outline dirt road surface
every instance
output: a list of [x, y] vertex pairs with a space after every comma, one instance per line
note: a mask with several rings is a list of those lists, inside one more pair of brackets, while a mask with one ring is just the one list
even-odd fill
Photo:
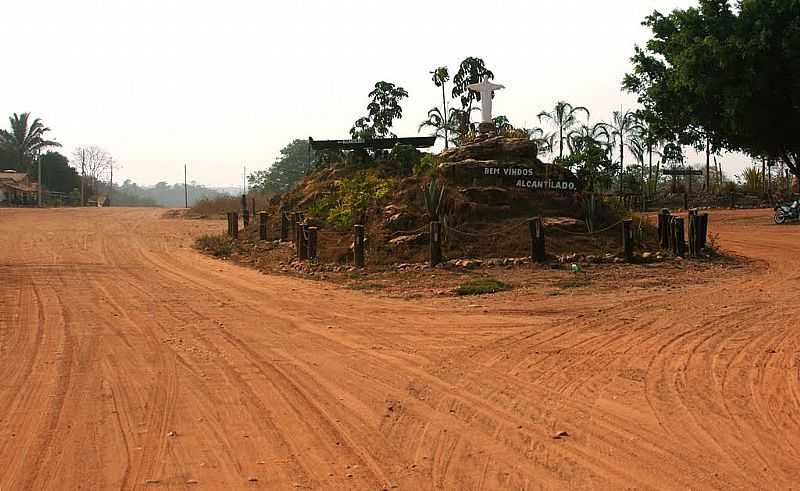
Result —
[[768, 211], [713, 212], [711, 227], [724, 249], [756, 260], [748, 273], [672, 290], [618, 290], [589, 295], [563, 295], [533, 302], [509, 293], [482, 300], [488, 313], [453, 298], [407, 301], [373, 297], [318, 282], [266, 275], [201, 255], [190, 248], [193, 236], [224, 226], [220, 222], [162, 219], [160, 209], [4, 210], [0, 210], [0, 489], [393, 489], [653, 489], [786, 489], [800, 487], [800, 227], [771, 225]]

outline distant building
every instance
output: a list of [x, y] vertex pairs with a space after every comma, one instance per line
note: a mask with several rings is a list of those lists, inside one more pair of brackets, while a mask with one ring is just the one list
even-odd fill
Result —
[[4, 170], [0, 172], [0, 205], [36, 205], [38, 198], [38, 183], [32, 182], [29, 176], [25, 173], [12, 170]]

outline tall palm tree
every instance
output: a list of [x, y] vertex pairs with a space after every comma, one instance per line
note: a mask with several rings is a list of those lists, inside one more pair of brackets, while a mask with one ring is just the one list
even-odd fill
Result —
[[30, 113], [14, 113], [9, 119], [11, 131], [5, 130], [0, 130], [0, 144], [15, 154], [17, 162], [17, 167], [21, 170], [27, 170], [36, 155], [44, 149], [50, 147], [58, 147], [62, 146], [56, 141], [46, 140], [44, 136], [50, 129], [45, 126], [38, 117], [29, 124]]
[[611, 123], [603, 123], [613, 138], [614, 144], [619, 144], [620, 172], [620, 192], [622, 192], [622, 176], [624, 172], [624, 162], [625, 148], [631, 148], [640, 138], [643, 131], [643, 127], [634, 112], [628, 110], [624, 111], [614, 111]]
[[[448, 149], [448, 132], [447, 109], [446, 99], [445, 84], [449, 79], [449, 73], [447, 67], [441, 66], [430, 72], [432, 76], [432, 80], [437, 87], [441, 87], [442, 91], [442, 108], [439, 115], [443, 117], [443, 122], [445, 149]], [[429, 120], [430, 118], [430, 110], [429, 112]]]
[[570, 103], [563, 101], [559, 101], [551, 112], [543, 111], [537, 115], [540, 122], [544, 119], [550, 120], [556, 128], [558, 135], [559, 158], [563, 158], [564, 143], [566, 135], [578, 122], [578, 116], [581, 112], [585, 113], [587, 120], [590, 118], [589, 110], [581, 106], [574, 107]]

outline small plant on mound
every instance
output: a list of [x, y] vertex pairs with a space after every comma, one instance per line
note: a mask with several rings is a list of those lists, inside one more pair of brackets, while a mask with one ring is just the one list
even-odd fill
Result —
[[328, 212], [328, 221], [343, 227], [347, 227], [360, 222], [360, 218], [373, 203], [385, 197], [391, 190], [395, 184], [394, 180], [388, 179], [381, 179], [365, 173], [361, 173], [349, 178], [336, 181], [335, 205]]
[[233, 252], [234, 243], [232, 239], [225, 235], [204, 235], [197, 238], [195, 242], [195, 248], [209, 253], [216, 257], [229, 257]]
[[510, 285], [493, 278], [481, 278], [471, 280], [460, 285], [453, 291], [458, 295], [472, 295], [491, 294], [502, 291], [506, 291], [511, 289]]

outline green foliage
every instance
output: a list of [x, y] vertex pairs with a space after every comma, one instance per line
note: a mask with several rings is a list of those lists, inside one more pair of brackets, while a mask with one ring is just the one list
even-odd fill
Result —
[[12, 155], [14, 160], [14, 169], [32, 174], [34, 156], [40, 153], [47, 148], [62, 146], [58, 142], [45, 139], [45, 134], [51, 130], [45, 126], [38, 117], [29, 123], [30, 113], [14, 114], [9, 118], [10, 130], [0, 130], [0, 146]]
[[445, 185], [440, 185], [436, 180], [432, 180], [428, 184], [422, 188], [426, 209], [429, 217], [431, 221], [439, 221], [443, 210], [444, 198], [446, 187]]
[[338, 180], [336, 184], [336, 190], [329, 199], [328, 221], [343, 227], [348, 227], [356, 223], [363, 223], [365, 213], [370, 206], [390, 193], [395, 183], [392, 179], [381, 179], [363, 172], [350, 178]]
[[745, 190], [752, 193], [758, 193], [763, 192], [765, 180], [764, 175], [757, 167], [753, 166], [744, 169], [741, 176], [743, 183], [742, 183]]
[[396, 163], [399, 167], [401, 174], [406, 175], [411, 174], [422, 158], [422, 153], [414, 147], [409, 145], [396, 145], [392, 150], [390, 154], [390, 159]]
[[480, 278], [468, 281], [457, 287], [454, 291], [457, 295], [474, 295], [491, 294], [512, 289], [510, 285], [493, 278]]
[[304, 177], [308, 168], [314, 165], [315, 154], [311, 149], [307, 140], [296, 139], [280, 150], [280, 155], [268, 169], [256, 171], [248, 176], [248, 181], [250, 188], [256, 191], [270, 193], [279, 193], [286, 192]]
[[696, 144], [707, 138], [713, 149], [741, 150], [753, 156], [781, 159], [794, 174], [800, 176], [800, 104], [797, 82], [800, 78], [800, 0], [745, 0], [738, 2], [722, 0], [699, 0], [697, 7], [674, 11], [667, 15], [656, 12], [646, 18], [644, 24], [652, 30], [652, 38], [644, 48], [636, 47], [632, 61], [635, 69], [623, 81], [623, 88], [636, 94], [646, 110], [654, 115], [651, 122], [655, 133], [667, 140]]
[[47, 190], [66, 193], [70, 193], [75, 189], [80, 187], [80, 177], [75, 169], [69, 166], [69, 159], [65, 156], [57, 152], [48, 151], [40, 157], [42, 166], [42, 175], [43, 184]]
[[203, 235], [197, 238], [194, 245], [196, 249], [212, 254], [213, 256], [223, 258], [230, 257], [233, 252], [234, 246], [233, 240], [226, 235]]
[[377, 137], [397, 137], [390, 130], [394, 120], [402, 118], [402, 108], [400, 104], [401, 100], [408, 97], [408, 91], [392, 83], [381, 81], [375, 84], [375, 89], [368, 94], [371, 100], [367, 107], [368, 116], [360, 118], [356, 121], [350, 131], [352, 137], [356, 139], [365, 139]]
[[487, 69], [484, 62], [481, 58], [469, 57], [462, 61], [456, 74], [453, 78], [452, 98], [459, 98], [463, 109], [468, 111], [474, 101], [480, 102], [480, 93], [467, 89], [468, 85], [479, 83], [482, 81], [484, 75], [487, 75], [490, 79], [494, 79], [494, 75], [492, 71]]
[[618, 169], [617, 165], [609, 160], [606, 150], [598, 143], [590, 139], [586, 139], [576, 146], [576, 150], [567, 157], [555, 159], [555, 163], [562, 165], [572, 170], [578, 178], [579, 189], [589, 192], [597, 192], [606, 190], [611, 187], [614, 176]]
[[418, 163], [414, 166], [413, 171], [413, 176], [423, 176], [431, 174], [435, 170], [436, 166], [436, 160], [433, 154], [428, 153], [424, 153]]

